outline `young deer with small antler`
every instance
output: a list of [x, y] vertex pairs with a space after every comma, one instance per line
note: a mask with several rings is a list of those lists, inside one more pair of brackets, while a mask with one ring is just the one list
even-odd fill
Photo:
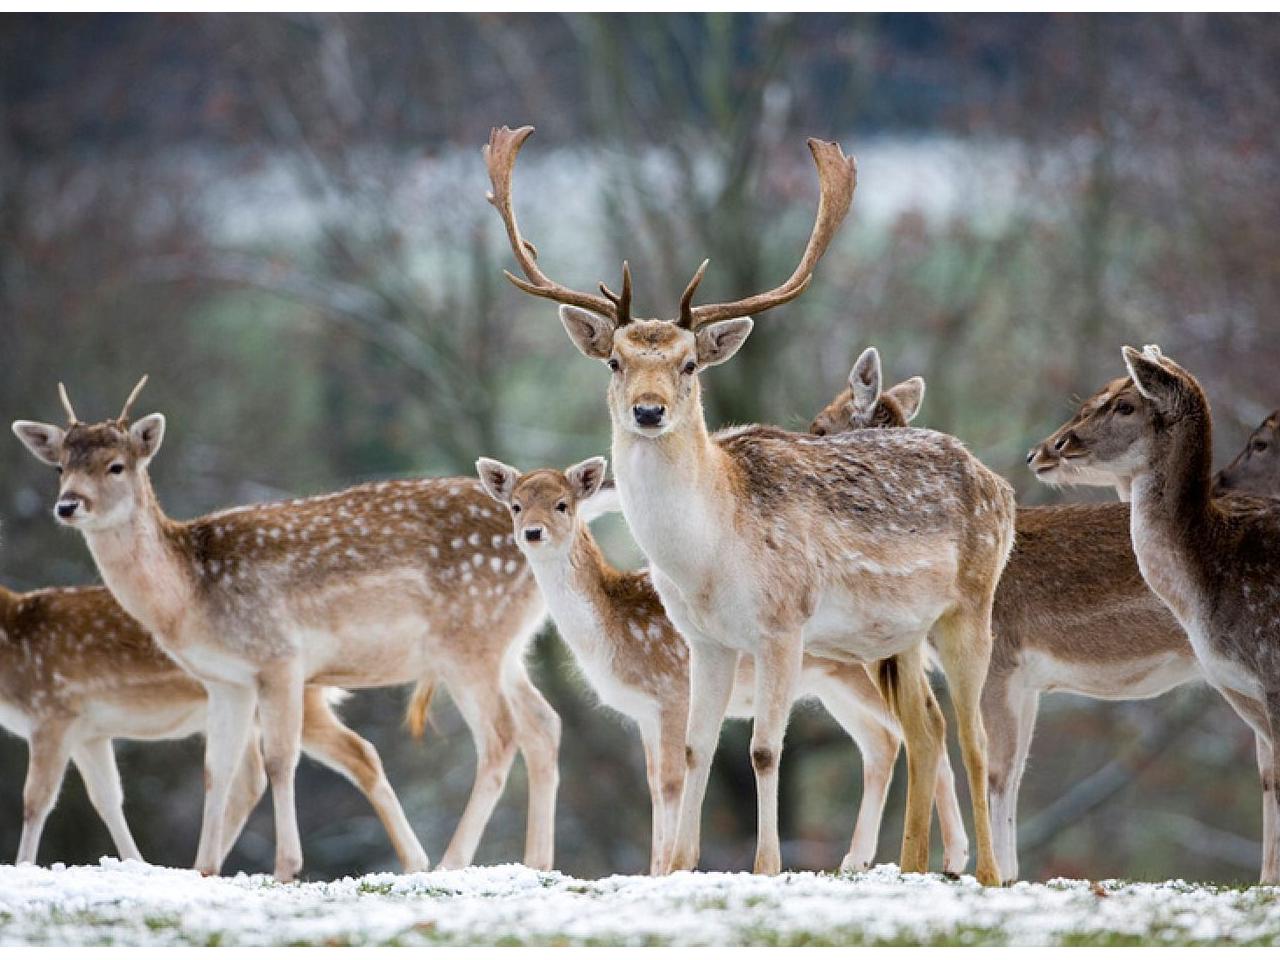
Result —
[[756, 659], [755, 712], [751, 750], [757, 780], [758, 820], [757, 872], [774, 873], [781, 868], [777, 823], [777, 780], [782, 741], [805, 651], [834, 659], [866, 662], [894, 658], [889, 698], [902, 727], [908, 756], [908, 803], [901, 863], [904, 870], [927, 870], [932, 797], [943, 740], [943, 718], [922, 671], [925, 638], [932, 632], [951, 686], [973, 801], [980, 881], [998, 884], [987, 810], [985, 740], [978, 702], [990, 655], [990, 603], [1013, 538], [1013, 490], [950, 437], [924, 430], [864, 430], [836, 437], [816, 437], [756, 426], [710, 436], [700, 403], [700, 372], [732, 358], [751, 330], [750, 314], [780, 306], [802, 293], [853, 199], [855, 167], [834, 143], [809, 142], [822, 186], [817, 221], [800, 263], [788, 281], [771, 291], [731, 303], [692, 305], [706, 262], [684, 291], [679, 320], [632, 319], [630, 273], [624, 264], [621, 293], [584, 294], [549, 280], [517, 226], [510, 193], [513, 163], [532, 128], [494, 130], [485, 152], [496, 206], [526, 279], [511, 278], [524, 291], [561, 303], [561, 321], [580, 351], [609, 365], [613, 460], [624, 516], [647, 558], [664, 608], [690, 647], [689, 766], [672, 869], [692, 868], [698, 861], [700, 815], [712, 754], [743, 652]]
[[[602, 556], [579, 506], [592, 501], [604, 482], [605, 460], [597, 457], [563, 471], [543, 469], [524, 474], [497, 461], [481, 457], [476, 466], [488, 492], [511, 510], [518, 545], [526, 555], [559, 631], [603, 703], [635, 721], [644, 744], [653, 815], [651, 873], [662, 873], [671, 855], [686, 770], [685, 740], [689, 706], [688, 647], [665, 614], [647, 571], [619, 572]], [[852, 839], [841, 869], [866, 870], [874, 861], [885, 800], [900, 742], [900, 728], [864, 666], [805, 655], [796, 696], [817, 698], [857, 744], [863, 759], [863, 793]], [[961, 873], [967, 862], [967, 841], [950, 765], [943, 754], [935, 792], [943, 835], [945, 872]], [[922, 396], [924, 382], [916, 378], [866, 402], [851, 398], [840, 407], [863, 426], [888, 423], [907, 415], [904, 409]], [[754, 660], [741, 657], [727, 713], [740, 718], [753, 716]], [[865, 353], [854, 375], [870, 361]]]
[[[1186, 633], [1203, 674], [1256, 733], [1263, 792], [1263, 855], [1261, 883], [1280, 883], [1280, 762], [1280, 659], [1274, 637], [1280, 618], [1280, 500], [1243, 496], [1213, 497], [1211, 414], [1207, 398], [1194, 376], [1150, 346], [1141, 352], [1126, 346], [1122, 354], [1130, 376], [1112, 381], [1046, 442], [1067, 466], [1064, 471], [1037, 470], [1037, 475], [1052, 482], [1112, 483], [1130, 494], [1129, 531], [1133, 551], [1145, 582], [1166, 605]], [[1032, 468], [1041, 466], [1033, 450]]]
[[[112, 748], [114, 738], [152, 740], [183, 738], [206, 730], [205, 689], [167, 656], [134, 619], [128, 617], [104, 587], [49, 589], [19, 594], [0, 587], [0, 724], [28, 741], [29, 755], [24, 797], [24, 821], [17, 862], [35, 861], [44, 824], [56, 801], [68, 760], [73, 760], [83, 779], [91, 802], [108, 828], [120, 858], [143, 860], [123, 814], [123, 794]], [[427, 868], [426, 856], [401, 812], [375, 749], [339, 721], [329, 701], [339, 692], [309, 685], [304, 692], [302, 750], [348, 778], [366, 795], [386, 828], [406, 872]], [[253, 735], [237, 769], [222, 829], [225, 856], [266, 787], [266, 777], [257, 735]]]
[[277, 830], [276, 876], [291, 879], [302, 865], [292, 785], [301, 742], [306, 684], [358, 687], [444, 683], [466, 720], [477, 744], [477, 771], [471, 797], [441, 865], [467, 866], [503, 787], [517, 746], [529, 767], [529, 825], [525, 861], [544, 870], [552, 866], [559, 718], [529, 681], [522, 658], [528, 641], [546, 616], [538, 589], [510, 534], [509, 524], [474, 479], [423, 479], [368, 484], [330, 495], [229, 510], [182, 523], [168, 518], [157, 504], [147, 467], [160, 448], [166, 420], [159, 413], [131, 422], [127, 413], [143, 383], [139, 383], [118, 419], [82, 424], [66, 401], [68, 428], [19, 420], [13, 429], [31, 451], [62, 474], [55, 514], [61, 523], [80, 530], [113, 596], [208, 693], [207, 786], [196, 868], [217, 874], [226, 845], [223, 831], [235, 772], [258, 714]]

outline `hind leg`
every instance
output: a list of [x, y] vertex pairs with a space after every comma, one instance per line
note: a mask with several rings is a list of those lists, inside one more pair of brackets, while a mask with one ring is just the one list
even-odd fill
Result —
[[553, 869], [555, 837], [555, 813], [559, 781], [558, 756], [561, 734], [560, 717], [533, 684], [522, 661], [516, 659], [507, 669], [508, 694], [516, 722], [515, 737], [526, 766], [528, 777], [528, 806], [524, 863], [533, 869], [546, 871]]
[[908, 781], [900, 867], [903, 872], [928, 872], [929, 842], [934, 794], [937, 784], [939, 763], [945, 744], [945, 722], [924, 670], [924, 641], [896, 656], [896, 683], [890, 684], [887, 693], [902, 731], [907, 755]]
[[988, 604], [984, 612], [961, 608], [945, 615], [935, 625], [933, 635], [946, 675], [956, 715], [959, 737], [970, 789], [977, 846], [976, 878], [984, 885], [993, 886], [1000, 884], [1000, 872], [995, 857], [988, 801], [987, 739], [981, 711], [981, 697], [989, 666], [992, 642]]
[[428, 858], [412, 829], [394, 791], [386, 777], [379, 755], [372, 745], [343, 724], [326, 699], [324, 688], [308, 686], [304, 693], [304, 711], [302, 735], [302, 748], [307, 754], [345, 777], [360, 789], [373, 807], [388, 835], [405, 872], [410, 873], [428, 869]]
[[477, 754], [475, 778], [467, 805], [445, 853], [437, 866], [441, 869], [458, 869], [471, 865], [484, 830], [504, 789], [516, 751], [515, 722], [509, 702], [501, 687], [499, 676], [495, 670], [493, 675], [480, 682], [457, 685], [446, 682], [455, 703], [471, 731]]
[[120, 859], [143, 861], [123, 813], [123, 791], [110, 739], [101, 738], [79, 744], [71, 754], [84, 782], [91, 802], [108, 828]]

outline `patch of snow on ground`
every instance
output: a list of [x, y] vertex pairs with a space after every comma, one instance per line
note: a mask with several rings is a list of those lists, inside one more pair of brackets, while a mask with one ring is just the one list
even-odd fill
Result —
[[985, 891], [971, 877], [952, 882], [935, 875], [903, 875], [889, 865], [861, 875], [784, 874], [778, 877], [712, 873], [683, 873], [663, 878], [617, 876], [590, 882], [509, 865], [406, 875], [376, 874], [356, 879], [282, 885], [262, 875], [204, 879], [196, 873], [104, 858], [99, 866], [69, 867], [0, 866], [0, 945], [59, 944], [175, 945], [180, 944], [591, 943], [702, 945], [832, 943], [1000, 943], [1034, 945], [1133, 937], [1154, 943], [1280, 943], [1280, 905], [1275, 887], [1235, 890], [1197, 886], [1176, 881], [1159, 884], [1064, 881]]

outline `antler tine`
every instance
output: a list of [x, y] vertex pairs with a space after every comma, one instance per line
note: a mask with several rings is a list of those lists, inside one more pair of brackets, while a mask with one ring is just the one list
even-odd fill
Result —
[[608, 298], [573, 290], [551, 280], [538, 266], [536, 248], [520, 234], [513, 208], [511, 187], [512, 173], [519, 150], [535, 129], [530, 125], [513, 130], [504, 126], [491, 129], [489, 142], [481, 149], [493, 189], [487, 194], [487, 201], [495, 207], [503, 221], [515, 257], [527, 280], [522, 280], [507, 270], [503, 273], [515, 286], [529, 294], [591, 310], [616, 321], [618, 316], [617, 305]]
[[846, 157], [838, 144], [810, 138], [807, 142], [818, 169], [820, 198], [814, 227], [800, 262], [789, 279], [773, 290], [738, 301], [691, 307], [688, 326], [694, 329], [715, 321], [756, 314], [786, 303], [800, 295], [807, 287], [817, 263], [821, 259], [850, 208], [857, 183], [856, 160], [852, 157]]
[[680, 303], [680, 317], [677, 325], [687, 329], [693, 329], [694, 321], [692, 310], [692, 301], [696, 291], [706, 273], [710, 260], [704, 259], [683, 292]]
[[58, 389], [60, 400], [68, 417], [69, 424], [74, 424], [80, 422], [74, 410], [63, 382], [58, 382]]
[[614, 305], [616, 309], [616, 326], [622, 326], [631, 322], [632, 281], [628, 262], [624, 261], [622, 267], [622, 274], [623, 278], [621, 295], [616, 294], [602, 282], [599, 285], [600, 290]]
[[124, 421], [128, 418], [131, 407], [148, 381], [148, 375], [144, 374], [132, 390], [125, 402], [118, 419], [120, 421]]

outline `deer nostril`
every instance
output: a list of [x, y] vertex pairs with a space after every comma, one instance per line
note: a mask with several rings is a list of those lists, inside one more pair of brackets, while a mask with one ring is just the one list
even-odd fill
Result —
[[542, 529], [539, 527], [525, 529], [525, 537], [528, 542], [539, 542], [542, 538]]
[[650, 427], [660, 425], [665, 413], [665, 407], [661, 405], [634, 405], [633, 410], [634, 418], [639, 425]]
[[1054, 444], [1054, 449], [1057, 451], [1061, 451], [1065, 446], [1070, 438], [1070, 434], [1066, 434], [1059, 438]]
[[74, 515], [78, 507], [78, 501], [61, 501], [56, 504], [56, 514], [61, 518], [69, 518]]
[[1033, 462], [1037, 454], [1038, 448], [1033, 447], [1029, 451], [1026, 458], [1026, 461], [1029, 465]]

